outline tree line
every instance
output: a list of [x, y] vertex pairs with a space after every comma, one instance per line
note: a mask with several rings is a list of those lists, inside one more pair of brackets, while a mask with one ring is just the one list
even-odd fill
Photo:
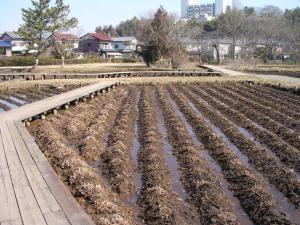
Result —
[[[218, 56], [218, 43], [224, 38], [230, 38], [232, 43], [230, 55], [233, 60], [236, 56], [235, 49], [238, 41], [241, 46], [242, 58], [258, 58], [265, 62], [274, 58], [274, 54], [278, 48], [284, 49], [284, 51], [289, 53], [294, 60], [300, 61], [300, 8], [289, 10], [283, 12], [278, 8], [274, 6], [269, 6], [264, 8], [258, 13], [254, 8], [246, 7], [242, 10], [232, 9], [217, 17], [215, 20], [203, 23], [194, 18], [186, 22], [181, 20], [174, 15], [169, 13], [161, 6], [153, 16], [137, 18], [137, 17], [122, 22], [116, 26], [98, 26], [95, 31], [107, 34], [111, 36], [135, 36], [140, 42], [137, 52], [144, 60], [148, 66], [155, 64], [159, 64], [169, 66], [178, 66], [187, 59], [185, 48], [182, 41], [183, 38], [188, 38], [200, 41], [206, 38], [213, 40], [212, 46], [215, 48]], [[37, 44], [36, 65], [37, 67], [39, 57], [53, 42], [55, 33], [67, 31], [77, 26], [78, 22], [77, 18], [69, 17], [70, 10], [70, 6], [65, 4], [63, 0], [32, 0], [32, 7], [26, 9], [22, 9], [23, 22], [18, 32], [25, 38]], [[61, 50], [61, 46], [57, 45], [57, 49]], [[62, 56], [65, 51], [60, 51]]]
[[[234, 9], [229, 10], [219, 16], [214, 20], [206, 22], [199, 22], [195, 17], [186, 22], [181, 21], [173, 15], [169, 15], [163, 7], [160, 7], [152, 18], [139, 18], [135, 17], [129, 20], [122, 22], [115, 27], [111, 25], [96, 28], [96, 32], [101, 32], [112, 36], [123, 35], [135, 36], [143, 43], [144, 51], [147, 60], [151, 63], [164, 61], [171, 62], [174, 57], [183, 54], [182, 50], [184, 49], [180, 41], [184, 38], [189, 38], [198, 41], [200, 45], [202, 39], [208, 39], [212, 40], [212, 44], [216, 51], [218, 56], [219, 51], [218, 46], [222, 39], [226, 38], [231, 40], [230, 54], [230, 58], [235, 59], [237, 42], [241, 48], [240, 57], [244, 59], [257, 58], [264, 62], [274, 60], [278, 49], [282, 49], [286, 53], [291, 56], [291, 59], [299, 62], [300, 58], [300, 8], [283, 11], [279, 8], [274, 6], [266, 6], [258, 12], [252, 7], [246, 7], [242, 10]], [[199, 52], [200, 55], [205, 53]], [[217, 57], [218, 62], [221, 60]]]

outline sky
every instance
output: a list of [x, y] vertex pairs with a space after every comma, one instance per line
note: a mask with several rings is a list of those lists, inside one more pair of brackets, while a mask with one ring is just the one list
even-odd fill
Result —
[[[161, 5], [165, 7], [170, 12], [174, 12], [180, 15], [180, 10], [181, 0], [65, 0], [65, 2], [71, 6], [71, 15], [77, 17], [79, 21], [79, 27], [73, 32], [78, 35], [82, 35], [87, 32], [93, 32], [98, 25], [103, 25], [110, 24], [115, 25], [122, 21], [136, 16], [140, 17], [148, 14], [156, 10]], [[0, 24], [0, 33], [17, 30], [20, 24], [22, 23], [21, 8], [27, 8], [31, 6], [31, 0], [0, 0], [1, 17]], [[300, 5], [300, 0], [239, 0], [243, 6], [247, 6], [262, 7], [268, 5], [275, 5], [283, 9], [295, 8]], [[212, 2], [214, 0], [198, 0], [202, 3]]]

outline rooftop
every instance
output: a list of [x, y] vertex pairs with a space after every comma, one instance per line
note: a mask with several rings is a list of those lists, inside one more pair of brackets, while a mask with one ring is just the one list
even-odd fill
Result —
[[119, 37], [112, 37], [112, 41], [117, 42], [130, 42], [134, 40], [135, 40], [137, 39], [133, 36], [121, 36]]
[[104, 41], [112, 41], [111, 37], [110, 37], [107, 35], [100, 33], [88, 33], [88, 35], [89, 35], [97, 39], [97, 40]]
[[6, 32], [2, 35], [6, 34], [13, 39], [23, 39], [23, 37], [22, 37], [18, 34], [14, 32]]
[[79, 39], [77, 36], [70, 33], [55, 33], [54, 35], [54, 39], [59, 40], [75, 40]]

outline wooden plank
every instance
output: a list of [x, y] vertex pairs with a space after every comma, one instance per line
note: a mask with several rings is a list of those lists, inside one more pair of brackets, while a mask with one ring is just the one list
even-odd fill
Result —
[[0, 224], [3, 224], [5, 222], [15, 221], [16, 220], [21, 221], [21, 217], [16, 198], [14, 191], [12, 182], [6, 159], [3, 143], [2, 138], [2, 131], [0, 126]]
[[70, 225], [70, 222], [66, 219], [66, 215], [61, 211], [57, 211], [59, 212], [51, 212], [53, 213], [44, 214], [44, 216], [46, 220], [48, 225]]
[[7, 221], [2, 223], [0, 223], [2, 225], [23, 225], [22, 221], [20, 220], [15, 220], [11, 221]]
[[[70, 224], [66, 216], [59, 205], [41, 174], [38, 168], [25, 144], [21, 135], [14, 122], [8, 122], [9, 127], [10, 131], [13, 136], [14, 142], [18, 151], [21, 161], [26, 160], [26, 165], [23, 164], [24, 169], [28, 179], [30, 181], [30, 185], [33, 191], [39, 205], [48, 225], [51, 224], [58, 224], [62, 225], [66, 224]], [[25, 153], [20, 153], [25, 150]], [[25, 155], [21, 157], [20, 155]]]
[[82, 208], [64, 184], [60, 179], [51, 166], [27, 130], [21, 122], [15, 122], [16, 126], [18, 129], [26, 145], [41, 173], [48, 185], [51, 191], [65, 214], [72, 225], [94, 225], [90, 218]]
[[30, 186], [27, 179], [26, 175], [22, 166], [7, 126], [6, 122], [1, 122], [0, 124], [3, 143], [4, 148], [11, 177], [14, 189], [22, 220], [25, 225], [47, 225], [41, 211], [37, 203]]
[[92, 84], [87, 86], [64, 93], [38, 101], [31, 104], [25, 105], [21, 107], [11, 110], [8, 112], [1, 113], [0, 120], [23, 120], [35, 116], [52, 109], [78, 99], [83, 96], [89, 95], [89, 94], [102, 89], [116, 84], [116, 81], [108, 81], [110, 82], [105, 82]]
[[13, 121], [8, 121], [7, 123], [10, 132], [13, 138], [13, 141], [26, 175], [32, 190], [34, 194], [40, 208], [43, 214], [53, 212], [60, 211], [61, 209], [41, 174], [25, 144], [18, 130], [15, 125]]

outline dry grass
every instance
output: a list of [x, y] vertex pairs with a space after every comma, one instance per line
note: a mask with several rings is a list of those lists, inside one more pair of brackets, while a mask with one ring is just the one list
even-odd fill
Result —
[[[147, 68], [145, 64], [143, 63], [95, 63], [91, 64], [77, 64], [67, 65], [63, 68], [59, 65], [40, 66], [35, 69], [33, 73], [91, 73], [95, 72], [97, 73], [102, 72], [121, 71], [125, 71], [146, 70]], [[17, 66], [15, 67], [0, 67], [0, 73], [15, 72], [23, 72], [23, 73], [27, 71], [32, 67], [28, 66]]]
[[150, 84], [157, 85], [180, 84], [192, 84], [212, 82], [216, 82], [223, 83], [221, 82], [249, 81], [253, 81], [261, 83], [261, 84], [278, 85], [280, 84], [281, 87], [290, 88], [294, 89], [298, 85], [287, 81], [281, 81], [269, 79], [264, 79], [259, 77], [251, 76], [225, 76], [223, 77], [143, 77], [121, 78], [112, 78], [90, 79], [78, 79], [44, 80], [26, 81], [16, 80], [0, 82], [0, 91], [6, 91], [10, 89], [30, 88], [39, 85], [55, 85], [59, 86], [71, 84], [91, 84], [97, 82], [102, 82], [114, 80], [126, 85], [144, 85]]
[[299, 74], [300, 70], [300, 65], [292, 65], [276, 64], [272, 65], [266, 64], [252, 64], [246, 63], [248, 64], [233, 64], [225, 65], [222, 67], [229, 69], [242, 71], [247, 72], [271, 72], [269, 73], [276, 72], [298, 72]]
[[[140, 62], [138, 63], [99, 63], [83, 64], [79, 64], [65, 65], [63, 69], [60, 65], [56, 65], [40, 66], [35, 69], [33, 73], [52, 73], [50, 74], [57, 73], [92, 73], [107, 72], [138, 71], [146, 71], [151, 70], [155, 71], [170, 70], [170, 68], [162, 67], [157, 67], [159, 66], [148, 68], [145, 63]], [[4, 73], [21, 72], [25, 73], [32, 66], [15, 66], [13, 67], [0, 67], [0, 73]], [[197, 63], [190, 62], [185, 65], [183, 69], [187, 70], [198, 69]]]

